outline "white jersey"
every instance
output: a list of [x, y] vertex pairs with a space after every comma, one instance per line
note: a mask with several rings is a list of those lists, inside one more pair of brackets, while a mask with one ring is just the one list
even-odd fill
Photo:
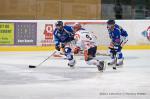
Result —
[[97, 40], [96, 36], [92, 33], [88, 32], [90, 31], [84, 30], [80, 30], [76, 32], [74, 37], [76, 41], [76, 46], [80, 47], [82, 49], [80, 50], [88, 49], [92, 47], [98, 46], [97, 45]]

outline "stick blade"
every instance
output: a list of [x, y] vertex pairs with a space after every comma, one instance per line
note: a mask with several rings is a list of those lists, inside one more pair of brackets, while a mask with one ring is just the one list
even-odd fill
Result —
[[29, 65], [29, 68], [35, 68], [37, 67], [33, 65]]

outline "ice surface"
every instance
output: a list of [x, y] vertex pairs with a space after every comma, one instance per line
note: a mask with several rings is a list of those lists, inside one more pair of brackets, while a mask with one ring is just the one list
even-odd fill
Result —
[[[149, 99], [150, 95], [150, 50], [136, 50], [128, 51], [123, 51], [125, 57], [124, 66], [115, 70], [110, 67], [105, 69], [107, 70], [101, 73], [97, 70], [96, 66], [90, 66], [85, 63], [82, 57], [76, 57], [77, 63], [74, 69], [69, 68], [67, 65], [67, 60], [61, 59], [56, 59], [52, 58], [48, 60], [41, 66], [36, 68], [30, 69], [29, 70], [28, 65], [37, 65], [51, 54], [51, 52], [0, 52], [0, 99], [111, 99]], [[99, 59], [104, 59], [108, 61], [109, 57], [98, 56]]]

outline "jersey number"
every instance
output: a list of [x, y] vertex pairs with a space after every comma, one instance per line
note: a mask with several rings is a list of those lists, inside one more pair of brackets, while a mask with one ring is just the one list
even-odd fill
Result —
[[92, 40], [92, 38], [88, 35], [86, 35], [86, 38], [90, 40]]

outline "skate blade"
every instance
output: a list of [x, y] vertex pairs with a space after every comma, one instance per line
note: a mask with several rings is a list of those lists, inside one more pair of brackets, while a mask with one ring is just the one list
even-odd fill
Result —
[[123, 65], [118, 65], [120, 66], [115, 66], [118, 68], [123, 68]]

